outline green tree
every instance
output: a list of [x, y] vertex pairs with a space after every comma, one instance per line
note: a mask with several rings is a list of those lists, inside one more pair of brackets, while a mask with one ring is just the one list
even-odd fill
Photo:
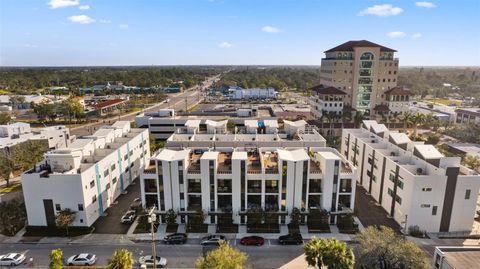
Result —
[[49, 268], [52, 269], [62, 269], [63, 267], [63, 253], [61, 249], [53, 249], [50, 254], [50, 261]]
[[8, 202], [0, 202], [0, 233], [10, 236], [14, 235], [21, 229], [25, 226], [26, 218], [26, 213], [24, 204], [16, 200], [12, 200]]
[[397, 234], [390, 228], [381, 225], [379, 228], [371, 226], [363, 230], [357, 237], [358, 243], [359, 241], [357, 263], [368, 268], [376, 268], [382, 265], [394, 269], [424, 269], [429, 268], [429, 264], [423, 251], [416, 245], [412, 242]]
[[82, 105], [71, 97], [69, 98], [64, 100], [60, 105], [60, 110], [65, 117], [66, 115], [71, 123], [73, 117], [76, 121], [79, 117], [80, 118], [84, 117], [84, 109]]
[[47, 102], [42, 102], [38, 104], [36, 104], [32, 103], [31, 107], [35, 113], [36, 113], [39, 120], [41, 121], [45, 121], [49, 118], [53, 122], [56, 117], [55, 105]]
[[16, 168], [16, 164], [14, 159], [11, 153], [6, 151], [0, 151], [0, 177], [4, 180], [6, 181], [6, 186], [8, 187], [9, 186], [11, 177]]
[[29, 140], [17, 145], [13, 149], [13, 158], [16, 164], [17, 169], [24, 171], [29, 169], [42, 160], [43, 160], [44, 153], [48, 147], [46, 146], [45, 141], [35, 140]]
[[300, 210], [296, 207], [294, 207], [291, 212], [290, 215], [291, 221], [290, 223], [295, 226], [298, 226], [300, 224], [301, 218], [301, 214]]
[[321, 239], [314, 237], [304, 246], [305, 258], [309, 266], [312, 266], [320, 269], [324, 266], [330, 269], [353, 269], [354, 265], [355, 259], [352, 249], [342, 242], [334, 238], [326, 239]]
[[355, 128], [358, 128], [365, 118], [365, 116], [362, 112], [358, 111], [355, 113], [354, 120]]
[[169, 209], [166, 213], [166, 221], [168, 225], [171, 225], [176, 224], [177, 215], [175, 211], [173, 209]]
[[10, 113], [6, 112], [1, 112], [0, 115], [0, 125], [5, 125], [9, 123], [12, 119]]
[[406, 130], [410, 124], [411, 124], [413, 119], [413, 114], [409, 111], [405, 111], [407, 112], [404, 112], [402, 116], [402, 120], [404, 124], [404, 129]]
[[463, 158], [463, 163], [468, 167], [471, 169], [475, 170], [479, 170], [480, 168], [480, 157], [477, 156], [467, 155]]
[[420, 125], [424, 124], [426, 120], [426, 116], [423, 114], [418, 112], [414, 114], [412, 119], [411, 121], [414, 129], [413, 138], [416, 139], [417, 137], [417, 133], [419, 125]]
[[11, 96], [10, 97], [10, 104], [11, 104], [14, 109], [15, 107], [15, 105], [24, 103], [25, 101], [25, 97], [21, 95], [13, 95]]
[[117, 249], [114, 253], [112, 259], [109, 260], [107, 266], [108, 269], [129, 269], [133, 267], [134, 262], [133, 257], [131, 252], [126, 249]]
[[207, 253], [206, 257], [199, 257], [196, 262], [196, 268], [201, 269], [241, 269], [248, 268], [245, 263], [246, 263], [248, 256], [244, 253], [230, 246], [227, 242], [223, 241], [220, 243], [220, 247]]
[[76, 217], [76, 213], [67, 208], [65, 209], [60, 211], [56, 216], [56, 225], [61, 228], [64, 228], [66, 231], [66, 235], [69, 236], [69, 231], [68, 227], [73, 223]]

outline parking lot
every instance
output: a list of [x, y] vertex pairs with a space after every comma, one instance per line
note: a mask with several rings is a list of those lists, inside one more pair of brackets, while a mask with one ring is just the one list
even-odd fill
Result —
[[127, 193], [119, 196], [116, 201], [117, 203], [111, 206], [105, 211], [106, 215], [99, 218], [93, 225], [95, 228], [94, 233], [111, 234], [126, 234], [130, 226], [129, 224], [123, 224], [119, 222], [122, 216], [130, 207], [134, 199], [140, 197], [140, 184], [138, 180], [134, 180], [130, 186], [126, 189]]

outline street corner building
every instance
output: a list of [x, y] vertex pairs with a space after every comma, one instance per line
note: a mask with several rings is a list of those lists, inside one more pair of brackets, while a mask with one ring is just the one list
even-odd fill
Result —
[[144, 129], [131, 128], [129, 121], [118, 121], [112, 125], [101, 127], [92, 135], [77, 139], [68, 147], [56, 149], [46, 153], [45, 158], [32, 169], [22, 174], [22, 184], [29, 226], [55, 226], [55, 216], [62, 210], [69, 209], [77, 214], [72, 226], [91, 226], [129, 185], [139, 176], [141, 167], [150, 159], [150, 152], [148, 130]]
[[464, 233], [469, 234], [472, 230], [480, 185], [480, 175], [474, 171], [460, 164], [461, 157], [446, 157], [432, 145], [427, 145], [423, 142], [413, 141], [404, 133], [389, 131], [386, 126], [373, 120], [365, 120], [360, 129], [344, 129], [342, 134], [341, 147], [341, 153], [359, 169], [357, 181], [388, 213], [399, 224], [403, 227], [417, 227], [423, 231], [442, 234], [453, 233]]
[[[171, 209], [178, 213], [177, 222], [187, 223], [189, 215], [202, 211], [206, 214], [205, 224], [218, 224], [219, 215], [231, 213], [234, 224], [246, 224], [248, 220], [248, 212], [263, 210], [277, 215], [277, 223], [286, 225], [291, 221], [289, 216], [293, 208], [300, 209], [304, 219], [311, 210], [326, 209], [330, 214], [330, 223], [335, 224], [338, 214], [345, 214], [353, 211], [354, 204], [356, 168], [336, 150], [325, 146], [326, 142], [315, 127], [302, 120], [294, 122], [288, 121], [274, 124], [251, 120], [241, 127], [235, 127], [234, 131], [213, 128], [202, 131], [194, 129], [187, 132], [175, 133], [167, 139], [166, 147], [153, 156], [140, 173], [142, 200], [144, 207], [155, 206], [162, 222], [166, 222], [165, 213]], [[267, 126], [276, 126], [274, 130], [266, 131]]]

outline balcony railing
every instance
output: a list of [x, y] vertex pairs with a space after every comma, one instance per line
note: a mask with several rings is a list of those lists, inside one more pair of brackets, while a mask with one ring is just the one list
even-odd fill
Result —
[[279, 174], [279, 172], [278, 167], [274, 167], [276, 168], [265, 168], [265, 173], [268, 174]]
[[188, 186], [188, 193], [201, 193], [201, 186], [197, 186], [193, 185], [195, 186]]

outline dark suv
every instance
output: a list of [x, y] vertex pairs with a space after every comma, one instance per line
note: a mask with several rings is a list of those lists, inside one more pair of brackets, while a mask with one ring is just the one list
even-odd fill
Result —
[[294, 233], [293, 234], [289, 234], [280, 236], [278, 239], [279, 243], [284, 245], [289, 244], [295, 244], [299, 245], [303, 243], [303, 239], [300, 233]]
[[164, 239], [163, 240], [165, 244], [182, 244], [186, 243], [187, 239], [187, 235], [184, 233], [175, 233], [167, 235], [166, 235]]

